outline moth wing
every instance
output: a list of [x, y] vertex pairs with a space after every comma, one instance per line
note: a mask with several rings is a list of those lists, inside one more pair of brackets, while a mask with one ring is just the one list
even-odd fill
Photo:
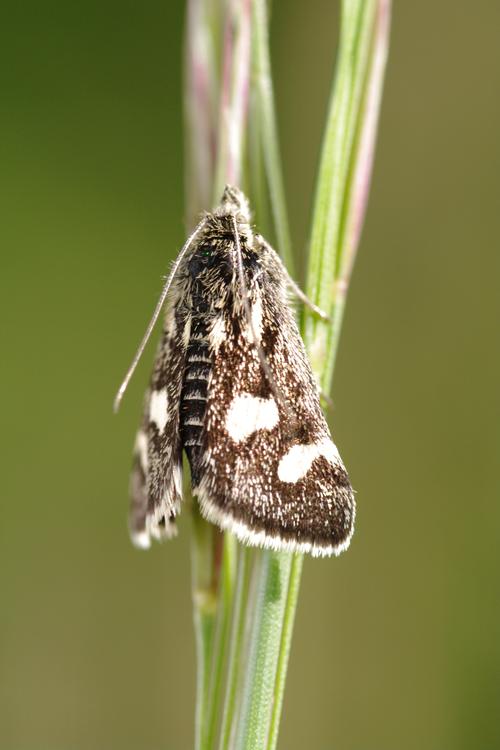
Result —
[[179, 406], [186, 349], [185, 329], [189, 322], [178, 306], [171, 305], [166, 313], [163, 333], [158, 349], [150, 385], [145, 397], [142, 422], [136, 437], [130, 487], [131, 502], [129, 518], [129, 526], [133, 543], [140, 547], [150, 547], [151, 537], [161, 540], [174, 536], [176, 532], [175, 516], [179, 513], [182, 496], [182, 452], [179, 429]]
[[[198, 497], [202, 513], [207, 519], [232, 532], [243, 542], [264, 547], [323, 555], [338, 554], [348, 546], [353, 532], [355, 505], [353, 493], [346, 471], [331, 437], [320, 406], [318, 390], [295, 320], [287, 302], [283, 274], [277, 262], [263, 245], [261, 249], [262, 267], [251, 272], [246, 268], [252, 326], [248, 322], [241, 300], [232, 303], [213, 320], [210, 338], [213, 364], [209, 382], [202, 451], [194, 491]], [[273, 380], [273, 388], [263, 371], [253, 333], [257, 338]]]

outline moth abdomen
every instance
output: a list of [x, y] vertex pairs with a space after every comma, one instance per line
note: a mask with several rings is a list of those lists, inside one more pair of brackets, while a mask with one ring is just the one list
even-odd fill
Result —
[[[191, 307], [192, 323], [189, 340], [187, 345], [180, 400], [180, 429], [181, 447], [185, 452], [190, 466], [192, 483], [194, 484], [198, 476], [198, 469], [202, 447], [203, 428], [205, 417], [208, 392], [208, 384], [212, 363], [209, 346], [207, 316], [208, 302], [199, 282], [195, 280]], [[204, 265], [201, 261], [198, 265], [191, 267], [199, 274]]]

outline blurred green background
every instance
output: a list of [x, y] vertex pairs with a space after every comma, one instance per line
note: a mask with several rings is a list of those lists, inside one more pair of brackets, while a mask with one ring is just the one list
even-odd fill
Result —
[[[1, 359], [2, 475], [0, 537], [0, 748], [10, 750], [188, 749], [193, 739], [194, 654], [190, 600], [189, 518], [183, 517], [179, 540], [142, 554], [131, 547], [126, 530], [127, 488], [131, 449], [154, 348], [150, 347], [118, 417], [111, 415], [112, 398], [152, 310], [168, 263], [183, 241], [181, 70], [183, 2], [59, 2], [3, 4], [0, 21]], [[499, 3], [426, 2], [396, 6], [372, 197], [347, 309], [334, 386], [334, 433], [358, 493], [358, 527], [350, 551], [337, 560], [306, 561], [279, 747], [351, 750], [490, 749], [500, 746], [499, 470], [499, 177], [500, 168]], [[296, 251], [303, 250], [338, 24], [338, 3], [274, 0], [273, 57], [287, 187]]]

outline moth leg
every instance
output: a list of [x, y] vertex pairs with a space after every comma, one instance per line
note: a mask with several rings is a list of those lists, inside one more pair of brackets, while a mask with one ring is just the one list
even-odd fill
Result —
[[267, 242], [259, 235], [259, 239], [273, 256], [275, 260], [279, 265], [289, 287], [300, 301], [305, 305], [321, 319], [326, 322], [331, 322], [331, 318], [320, 308], [311, 301], [292, 278], [289, 273], [281, 258], [271, 245]]
[[331, 318], [320, 308], [311, 301], [291, 277], [284, 266], [283, 267], [287, 282], [290, 288], [301, 302], [304, 304], [322, 320], [326, 322], [331, 322]]

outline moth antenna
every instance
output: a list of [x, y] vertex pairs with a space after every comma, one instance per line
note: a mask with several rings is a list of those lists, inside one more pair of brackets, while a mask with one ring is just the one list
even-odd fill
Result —
[[232, 215], [232, 220], [235, 239], [235, 244], [238, 272], [244, 307], [247, 320], [251, 331], [254, 344], [256, 347], [260, 363], [273, 394], [276, 399], [288, 414], [290, 410], [277, 386], [263, 350], [257, 337], [251, 313], [249, 299], [248, 290], [244, 274], [241, 248], [236, 220]]
[[182, 260], [195, 239], [207, 221], [205, 217], [198, 225], [186, 241], [173, 264], [167, 279], [164, 285], [152, 317], [135, 355], [122, 382], [114, 400], [113, 409], [115, 413], [118, 411], [121, 401], [145, 348], [160, 314], [172, 283]]

